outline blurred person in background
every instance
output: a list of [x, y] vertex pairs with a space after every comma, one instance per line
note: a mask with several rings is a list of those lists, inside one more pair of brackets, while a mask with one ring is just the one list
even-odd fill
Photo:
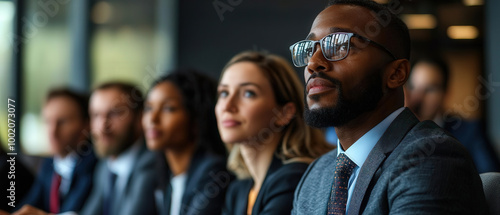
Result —
[[93, 189], [80, 214], [85, 215], [119, 215], [156, 214], [156, 208], [154, 200], [154, 186], [157, 179], [157, 175], [154, 167], [155, 163], [154, 154], [147, 149], [144, 141], [141, 120], [144, 101], [140, 90], [130, 84], [119, 82], [109, 82], [101, 85], [94, 90], [91, 96], [89, 105], [91, 133], [94, 141], [96, 153], [101, 159], [96, 168], [95, 172]]
[[19, 207], [24, 206], [13, 214], [30, 214], [61, 213], [71, 211], [79, 211], [88, 197], [92, 186], [93, 173], [97, 160], [87, 136], [89, 129], [88, 96], [80, 94], [68, 89], [54, 89], [48, 93], [43, 106], [42, 113], [43, 120], [48, 133], [50, 148], [55, 157], [44, 159], [38, 175], [26, 198], [22, 202]]
[[219, 215], [224, 201], [225, 193], [231, 178], [226, 169], [226, 150], [219, 136], [214, 111], [216, 96], [216, 82], [204, 75], [193, 70], [178, 70], [156, 80], [153, 84], [148, 94], [145, 102], [142, 121], [148, 148], [158, 152], [158, 159], [156, 163], [158, 168], [158, 184], [155, 195], [158, 212], [164, 215], [186, 215], [190, 214]]
[[489, 142], [481, 121], [472, 119], [467, 119], [454, 115], [445, 115], [445, 111], [443, 106], [448, 90], [449, 74], [449, 70], [445, 61], [439, 58], [423, 58], [416, 61], [414, 65], [408, 82], [406, 85], [406, 104], [417, 116], [421, 120], [432, 120], [441, 127], [448, 131], [460, 141], [467, 149], [472, 156], [479, 173], [500, 171], [500, 167], [498, 158], [495, 154], [494, 150]]
[[219, 129], [222, 139], [227, 145], [230, 152], [228, 163], [228, 168], [237, 175], [239, 179], [231, 184], [228, 190], [223, 214], [229, 215], [238, 214], [270, 214], [275, 215], [290, 214], [292, 207], [294, 191], [302, 175], [312, 161], [323, 154], [334, 148], [324, 140], [324, 135], [318, 130], [307, 126], [303, 119], [303, 88], [291, 65], [283, 58], [273, 55], [255, 52], [244, 52], [235, 56], [227, 63], [222, 72], [218, 88], [218, 101], [215, 109]]

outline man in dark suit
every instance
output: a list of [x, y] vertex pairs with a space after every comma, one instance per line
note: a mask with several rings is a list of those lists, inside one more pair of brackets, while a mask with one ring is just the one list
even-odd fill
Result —
[[95, 145], [96, 151], [101, 160], [96, 168], [93, 189], [80, 214], [85, 215], [96, 215], [101, 214], [106, 215], [117, 214], [115, 215], [156, 214], [154, 194], [156, 175], [154, 166], [155, 156], [146, 148], [143, 138], [143, 133], [141, 124], [143, 101], [142, 93], [135, 87], [125, 83], [113, 82], [103, 84], [94, 90], [90, 99], [91, 132]]
[[42, 114], [48, 133], [51, 150], [54, 154], [54, 158], [46, 158], [43, 162], [39, 174], [36, 179], [27, 196], [18, 207], [24, 206], [14, 214], [32, 214], [57, 213], [80, 210], [89, 195], [92, 184], [93, 171], [97, 161], [96, 157], [88, 140], [87, 135], [89, 128], [88, 101], [88, 97], [77, 93], [67, 89], [57, 89], [49, 92], [43, 107]]
[[328, 153], [312, 163], [302, 178], [295, 192], [293, 214], [481, 214], [485, 214], [486, 207], [481, 182], [470, 156], [462, 145], [433, 122], [420, 122], [409, 109], [404, 108], [404, 97], [403, 86], [407, 80], [410, 72], [409, 60], [410, 40], [407, 27], [393, 12], [401, 9], [396, 3], [386, 7], [371, 1], [346, 0], [334, 1], [316, 17], [306, 41], [299, 42], [291, 46], [293, 63], [298, 67], [305, 66], [306, 94], [306, 120], [311, 125], [319, 127], [334, 126], [338, 137], [337, 149]]

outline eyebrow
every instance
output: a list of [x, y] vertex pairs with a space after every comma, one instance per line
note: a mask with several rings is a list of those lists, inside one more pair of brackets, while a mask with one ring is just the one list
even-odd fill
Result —
[[[346, 28], [332, 27], [331, 27], [329, 31], [330, 33], [343, 32], [347, 32], [349, 33], [354, 31], [351, 30]], [[316, 35], [314, 33], [310, 33], [306, 38], [306, 40], [310, 40], [310, 39], [315, 37]]]
[[[241, 86], [254, 86], [260, 89], [261, 87], [258, 85], [254, 83], [249, 82], [245, 82], [238, 85]], [[220, 84], [219, 87], [228, 87], [228, 85], [226, 84]]]

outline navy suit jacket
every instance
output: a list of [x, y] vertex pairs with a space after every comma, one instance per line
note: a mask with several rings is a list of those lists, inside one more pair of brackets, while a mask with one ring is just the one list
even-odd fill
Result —
[[[225, 195], [227, 188], [233, 177], [226, 169], [226, 159], [225, 157], [212, 154], [198, 150], [193, 156], [187, 174], [187, 178], [184, 192], [181, 203], [180, 215], [193, 215], [197, 214], [204, 215], [219, 215], [224, 202]], [[172, 188], [170, 184], [171, 172], [165, 161], [165, 155], [162, 153], [157, 156], [159, 158], [157, 162], [158, 171], [160, 176], [158, 186], [155, 192], [156, 205], [160, 214], [165, 215], [169, 215], [171, 202]]]
[[[487, 214], [487, 209], [481, 181], [470, 155], [464, 147], [454, 138], [441, 128], [431, 121], [420, 122], [407, 107], [391, 124], [372, 150], [360, 170], [349, 205], [348, 214]], [[318, 215], [327, 213], [327, 206], [334, 178], [333, 171], [336, 164], [337, 150], [333, 150], [313, 162], [304, 175], [295, 193], [294, 206], [292, 214], [313, 214]]]
[[[292, 209], [294, 191], [302, 176], [309, 164], [300, 162], [295, 162], [284, 165], [280, 159], [275, 156], [267, 172], [266, 177], [262, 185], [252, 209], [252, 215], [289, 215]], [[253, 179], [237, 180], [231, 184], [228, 190], [226, 201], [223, 214], [226, 215], [247, 215], [248, 199], [248, 195], [253, 185]]]
[[[97, 159], [92, 149], [88, 151], [78, 154], [78, 159], [75, 165], [69, 189], [67, 193], [63, 198], [60, 205], [60, 212], [75, 211], [79, 211], [89, 195], [92, 185], [93, 172], [97, 162]], [[46, 158], [43, 162], [39, 174], [26, 197], [21, 204], [19, 204], [18, 209], [27, 204], [31, 205], [44, 211], [49, 211], [51, 183], [54, 172], [53, 158]]]

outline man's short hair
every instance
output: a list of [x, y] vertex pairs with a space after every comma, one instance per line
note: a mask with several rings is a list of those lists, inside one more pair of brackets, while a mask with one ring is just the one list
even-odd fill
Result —
[[56, 88], [58, 89], [54, 89], [50, 90], [46, 97], [45, 102], [46, 103], [47, 103], [52, 99], [59, 97], [63, 97], [68, 98], [73, 101], [77, 104], [80, 110], [80, 115], [81, 115], [83, 119], [88, 120], [89, 118], [89, 113], [88, 109], [89, 103], [89, 97], [88, 95], [83, 93], [79, 93], [67, 88]]
[[144, 100], [141, 90], [134, 85], [129, 83], [115, 81], [113, 82], [107, 82], [102, 84], [95, 88], [93, 92], [95, 92], [101, 90], [116, 89], [123, 93], [128, 100], [128, 104], [131, 104], [130, 108], [132, 109], [134, 113], [142, 113]]
[[391, 37], [389, 41], [396, 44], [396, 45], [390, 47], [397, 47], [402, 50], [392, 50], [388, 47], [391, 52], [395, 53], [397, 58], [403, 58], [409, 60], [410, 58], [411, 46], [411, 42], [408, 27], [391, 9], [384, 5], [375, 2], [370, 0], [330, 0], [327, 7], [334, 5], [339, 5], [343, 4], [346, 5], [354, 5], [363, 7], [368, 9], [376, 14], [378, 14], [383, 11], [386, 11], [390, 16], [390, 21], [385, 28], [388, 33], [387, 35]]

